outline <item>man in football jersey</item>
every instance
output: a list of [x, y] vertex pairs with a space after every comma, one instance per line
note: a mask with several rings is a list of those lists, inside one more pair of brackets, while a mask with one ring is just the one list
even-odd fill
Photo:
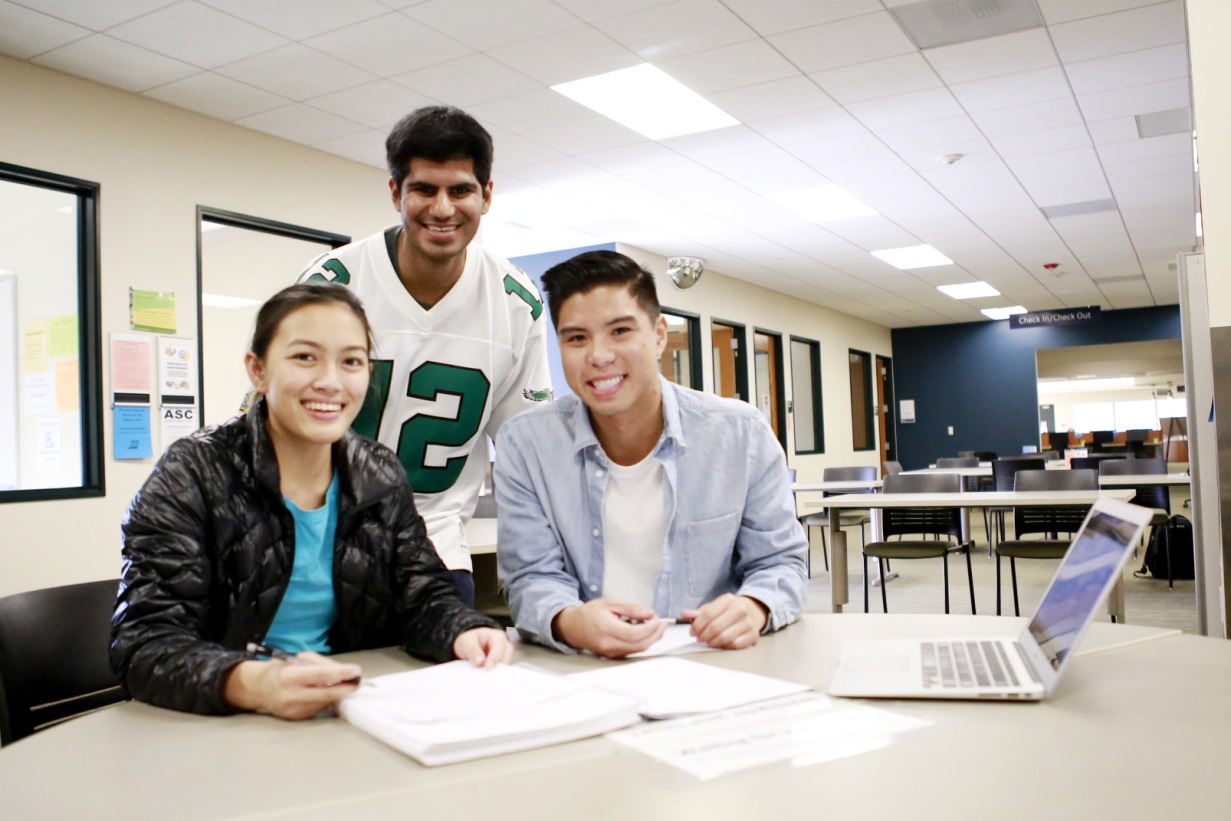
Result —
[[487, 441], [508, 418], [551, 397], [542, 300], [531, 276], [472, 242], [492, 199], [492, 141], [487, 131], [471, 116], [453, 107], [433, 106], [416, 110], [396, 124], [386, 142], [390, 194], [401, 221], [380, 233], [329, 252], [314, 260], [299, 280], [322, 279], [347, 285], [360, 296], [376, 336], [371, 389], [354, 429], [394, 449], [405, 469], [430, 538], [466, 600], [473, 604], [474, 586], [464, 524], [473, 513], [488, 464]]
[[667, 326], [659, 308], [653, 276], [624, 254], [592, 250], [553, 267], [543, 277], [566, 379], [574, 394], [511, 420], [500, 432], [495, 486], [500, 511], [498, 561], [516, 627], [528, 638], [564, 651], [587, 650], [601, 656], [620, 657], [646, 649], [663, 635], [667, 619], [690, 620], [694, 639], [716, 648], [741, 649], [798, 618], [804, 602], [806, 541], [796, 516], [783, 452], [763, 416], [752, 405], [677, 386], [659, 375], [659, 362], [667, 342]]

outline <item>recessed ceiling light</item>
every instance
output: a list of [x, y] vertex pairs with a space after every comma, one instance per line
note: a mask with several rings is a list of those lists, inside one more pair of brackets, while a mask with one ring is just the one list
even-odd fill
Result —
[[796, 213], [813, 223], [822, 223], [860, 217], [877, 215], [876, 211], [838, 185], [826, 185], [767, 194], [766, 198]]
[[986, 282], [977, 281], [973, 282], [937, 286], [938, 290], [955, 299], [962, 300], [983, 297], [999, 296], [1000, 292]]
[[901, 270], [905, 270], [953, 264], [952, 260], [942, 254], [930, 245], [921, 245], [872, 251], [872, 255]]
[[658, 140], [736, 125], [740, 122], [650, 63], [632, 67], [552, 86], [553, 90], [653, 140]]
[[261, 304], [260, 300], [224, 295], [203, 293], [201, 297], [201, 303], [204, 307], [227, 308], [238, 308]]
[[1011, 315], [1027, 313], [1027, 309], [1020, 305], [1018, 306], [982, 309], [981, 313], [993, 320], [1001, 320], [1006, 319]]

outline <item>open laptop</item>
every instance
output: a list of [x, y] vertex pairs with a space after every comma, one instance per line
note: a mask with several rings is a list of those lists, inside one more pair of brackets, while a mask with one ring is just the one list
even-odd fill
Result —
[[1122, 570], [1152, 514], [1148, 509], [1109, 499], [1096, 500], [1050, 583], [1033, 618], [1018, 638], [950, 637], [898, 640], [853, 640], [843, 643], [839, 666], [827, 688], [830, 695], [857, 697], [1039, 700], [1053, 692], [1077, 644]]

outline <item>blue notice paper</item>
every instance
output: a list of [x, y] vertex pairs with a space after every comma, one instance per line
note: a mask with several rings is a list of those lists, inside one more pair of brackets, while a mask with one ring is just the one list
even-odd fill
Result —
[[149, 458], [153, 455], [152, 445], [150, 408], [147, 404], [138, 406], [117, 406], [113, 408], [114, 456], [117, 460]]

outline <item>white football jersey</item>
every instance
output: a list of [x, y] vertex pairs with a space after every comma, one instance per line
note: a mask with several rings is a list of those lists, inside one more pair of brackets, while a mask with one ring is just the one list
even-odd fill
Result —
[[415, 493], [416, 504], [440, 557], [449, 569], [472, 569], [463, 526], [473, 513], [489, 460], [487, 442], [506, 419], [552, 397], [546, 350], [547, 311], [532, 277], [473, 243], [467, 247], [465, 267], [457, 283], [438, 303], [425, 310], [405, 289], [390, 258], [390, 241], [396, 250], [396, 227], [318, 256], [298, 279], [333, 281], [349, 286], [361, 299], [374, 333], [373, 371], [368, 398], [353, 427], [362, 435], [379, 440], [397, 453]]

